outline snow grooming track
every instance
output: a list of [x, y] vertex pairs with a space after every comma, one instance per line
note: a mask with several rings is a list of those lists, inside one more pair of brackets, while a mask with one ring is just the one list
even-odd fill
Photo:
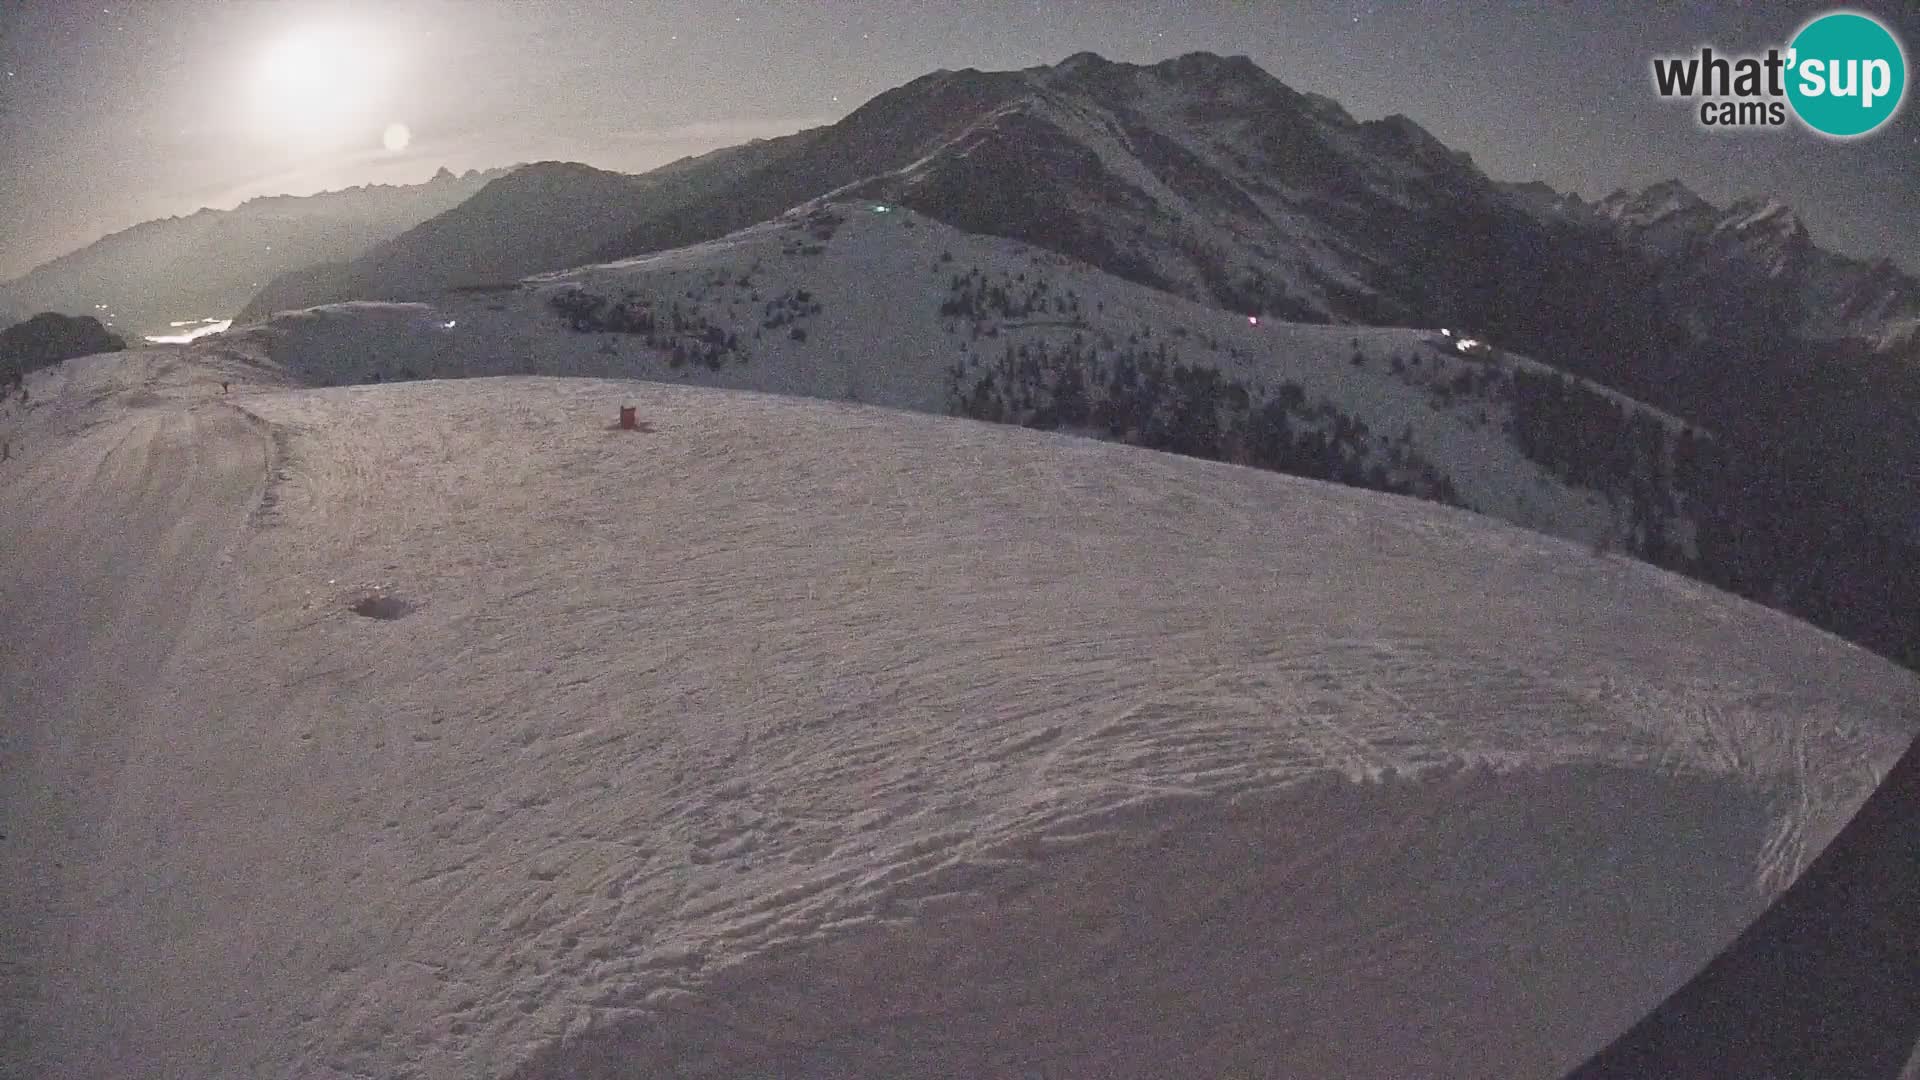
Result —
[[[86, 1016], [85, 988], [115, 986], [113, 1028], [35, 1028], [18, 1067], [32, 1077], [192, 1075], [469, 1077], [1043, 1075], [1552, 1076], [1578, 1063], [1680, 985], [1772, 898], [1767, 841], [1807, 798], [1805, 852], [1817, 851], [1909, 741], [1920, 688], [1909, 674], [1784, 618], [1652, 570], [1430, 504], [1017, 428], [746, 393], [587, 379], [503, 378], [280, 392], [248, 387], [244, 406], [279, 433], [272, 527], [253, 528], [193, 598], [168, 662], [134, 697], [171, 723], [97, 812], [118, 841], [81, 857], [100, 900], [73, 920], [80, 953], [45, 1015]], [[414, 606], [394, 622], [355, 616], [347, 591], [378, 581]], [[637, 405], [649, 431], [608, 430], [621, 404]], [[74, 772], [47, 761], [35, 790], [65, 790]]]
[[[75, 361], [72, 392], [87, 385], [92, 415], [80, 424], [61, 400], [33, 433], [37, 454], [0, 474], [0, 661], [0, 774], [8, 778], [0, 799], [0, 1065], [11, 1071], [35, 1044], [70, 1045], [122, 1035], [122, 995], [136, 993], [137, 972], [120, 968], [109, 943], [86, 934], [97, 899], [115, 890], [99, 870], [126, 849], [128, 821], [115, 812], [129, 788], [140, 784], [148, 760], [193, 713], [170, 709], [151, 698], [205, 581], [240, 534], [266, 474], [263, 441], [237, 414], [214, 403], [161, 397], [151, 377], [164, 367], [135, 356], [97, 383], [102, 365]], [[81, 1075], [114, 1073], [83, 1056], [63, 1063]]]

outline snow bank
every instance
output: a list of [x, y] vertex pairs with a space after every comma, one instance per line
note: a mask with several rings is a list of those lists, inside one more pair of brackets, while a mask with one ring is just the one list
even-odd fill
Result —
[[[251, 510], [187, 550], [0, 518], [8, 590], [57, 579], [71, 565], [174, 583], [204, 558], [207, 577], [164, 609], [122, 608], [125, 633], [57, 638], [64, 665], [19, 666], [47, 622], [8, 623], [0, 690], [60, 705], [22, 714], [71, 752], [8, 757], [8, 882], [40, 881], [34, 926], [59, 928], [3, 976], [20, 1013], [7, 1056], [29, 1075], [570, 1076], [1149, 1075], [1556, 1076], [1624, 1030], [1727, 943], [1835, 832], [1910, 738], [1916, 680], [1856, 648], [1684, 580], [1456, 510], [1081, 439], [885, 410], [648, 383], [512, 378], [296, 391], [155, 384], [133, 415], [244, 410], [251, 426], [176, 445], [158, 419], [128, 435], [122, 398], [103, 398], [85, 453], [120, 467], [0, 472], [0, 499], [40, 490], [70, 521], [106, 520], [156, 478], [267, 454]], [[134, 641], [166, 643], [121, 696], [62, 682], [114, 667]], [[205, 446], [213, 458], [141, 470], [118, 446]], [[193, 521], [226, 522], [229, 487], [174, 495]], [[78, 625], [105, 600], [84, 589], [66, 599]], [[54, 803], [79, 837], [31, 824]], [[374, 619], [350, 609], [373, 593], [393, 602]], [[616, 430], [622, 404], [638, 406], [641, 430]]]

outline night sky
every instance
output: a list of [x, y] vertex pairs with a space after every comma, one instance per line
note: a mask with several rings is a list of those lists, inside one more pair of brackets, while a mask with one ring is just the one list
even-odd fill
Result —
[[[443, 164], [456, 170], [556, 158], [633, 172], [721, 146], [833, 121], [882, 91], [938, 68], [1009, 69], [1056, 62], [1082, 49], [1141, 64], [1197, 50], [1247, 55], [1290, 86], [1332, 96], [1362, 120], [1404, 112], [1501, 179], [1539, 179], [1590, 198], [1676, 176], [1718, 203], [1745, 195], [1775, 195], [1798, 208], [1819, 242], [1857, 255], [1887, 255], [1920, 273], [1920, 109], [1910, 100], [1894, 123], [1862, 141], [1833, 143], [1797, 127], [1737, 133], [1701, 131], [1688, 104], [1655, 97], [1649, 59], [1713, 46], [1741, 53], [1783, 44], [1805, 19], [1834, 5], [1543, 3], [1524, 13], [1509, 1], [1271, 4], [1226, 0], [1159, 3], [983, 0], [378, 0], [0, 0], [0, 279], [138, 221], [278, 192], [300, 194], [368, 182], [420, 182]], [[266, 68], [277, 46], [301, 37], [373, 43], [357, 92], [346, 96]], [[1920, 4], [1878, 0], [1851, 5], [1888, 21], [1920, 62]], [[408, 128], [404, 149], [382, 145], [392, 124]]]

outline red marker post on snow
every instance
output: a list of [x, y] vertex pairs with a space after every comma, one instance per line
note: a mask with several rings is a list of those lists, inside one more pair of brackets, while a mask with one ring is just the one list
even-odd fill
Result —
[[619, 420], [621, 429], [628, 430], [637, 430], [636, 406], [621, 406]]

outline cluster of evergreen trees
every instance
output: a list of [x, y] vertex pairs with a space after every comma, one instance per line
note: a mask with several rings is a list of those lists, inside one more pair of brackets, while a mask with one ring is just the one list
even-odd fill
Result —
[[[808, 289], [797, 289], [788, 291], [765, 303], [762, 313], [761, 329], [777, 329], [819, 315], [823, 306]], [[795, 325], [794, 329], [801, 332], [794, 336], [804, 341], [804, 327]]]
[[1077, 326], [1086, 325], [1080, 297], [1071, 290], [1061, 293], [1053, 292], [1046, 278], [1037, 274], [1030, 279], [1026, 273], [988, 275], [975, 266], [965, 275], [956, 274], [951, 277], [948, 296], [939, 309], [940, 316], [947, 318], [1051, 319]]
[[845, 217], [832, 208], [823, 206], [811, 211], [805, 218], [789, 227], [791, 235], [782, 241], [782, 253], [789, 256], [819, 256], [825, 253], [825, 245], [845, 222]]
[[[1568, 483], [1599, 491], [1617, 504], [1626, 505], [1633, 554], [1663, 565], [1678, 565], [1680, 553], [1672, 548], [1669, 526], [1684, 501], [1691, 507], [1700, 491], [1687, 492], [1685, 483], [1699, 483], [1700, 441], [1691, 431], [1679, 436], [1661, 418], [1643, 409], [1634, 409], [1594, 387], [1561, 374], [1519, 368], [1509, 373], [1506, 384], [1513, 413], [1513, 437], [1522, 453]], [[1684, 455], [1690, 466], [1684, 477], [1676, 461]]]
[[1229, 268], [1226, 258], [1218, 247], [1192, 237], [1182, 237], [1175, 240], [1177, 248], [1195, 270], [1207, 294], [1221, 307], [1228, 310], [1295, 322], [1324, 323], [1326, 317], [1310, 304], [1294, 296], [1280, 283], [1271, 280], [1259, 265], [1250, 265], [1237, 272]]
[[696, 309], [689, 310], [676, 301], [657, 312], [653, 303], [632, 291], [616, 302], [576, 287], [553, 294], [548, 303], [577, 333], [615, 333], [641, 337], [647, 346], [667, 354], [669, 365], [676, 370], [689, 364], [699, 364], [717, 372], [729, 362], [745, 363], [751, 358], [740, 345], [736, 334], [710, 321]]
[[[1866, 429], [1839, 420], [1849, 413], [1812, 392], [1798, 405], [1766, 395], [1750, 400], [1747, 416], [1717, 415], [1725, 425], [1710, 436], [1690, 427], [1674, 434], [1652, 416], [1629, 412], [1604, 394], [1564, 375], [1515, 371], [1512, 394], [1515, 434], [1522, 451], [1564, 478], [1604, 490], [1628, 506], [1634, 531], [1632, 554], [1765, 605], [1784, 611], [1920, 671], [1920, 547], [1896, 515], [1875, 512], [1872, 500], [1888, 497], [1862, 481], [1869, 475]], [[1696, 525], [1695, 557], [1689, 559], [1662, 527], [1679, 505]]]
[[1222, 374], [1216, 367], [1185, 364], [1165, 345], [1130, 344], [1108, 356], [1082, 338], [1070, 343], [1030, 342], [1008, 346], [993, 361], [957, 361], [949, 371], [949, 411], [958, 416], [1045, 429], [1088, 428], [1130, 445], [1459, 504], [1458, 492], [1442, 472], [1413, 452], [1408, 439], [1376, 441], [1366, 424], [1324, 401], [1311, 404], [1299, 384], [1286, 381], [1271, 391]]
[[1844, 435], [1811, 425], [1798, 431], [1782, 429], [1773, 441], [1743, 433], [1699, 446], [1691, 469], [1699, 476], [1704, 509], [1697, 565], [1687, 568], [1707, 581], [1750, 599], [1783, 610], [1920, 671], [1920, 574], [1920, 546], [1900, 524], [1868, 511], [1857, 497], [1861, 490], [1844, 457], [1827, 443]]

